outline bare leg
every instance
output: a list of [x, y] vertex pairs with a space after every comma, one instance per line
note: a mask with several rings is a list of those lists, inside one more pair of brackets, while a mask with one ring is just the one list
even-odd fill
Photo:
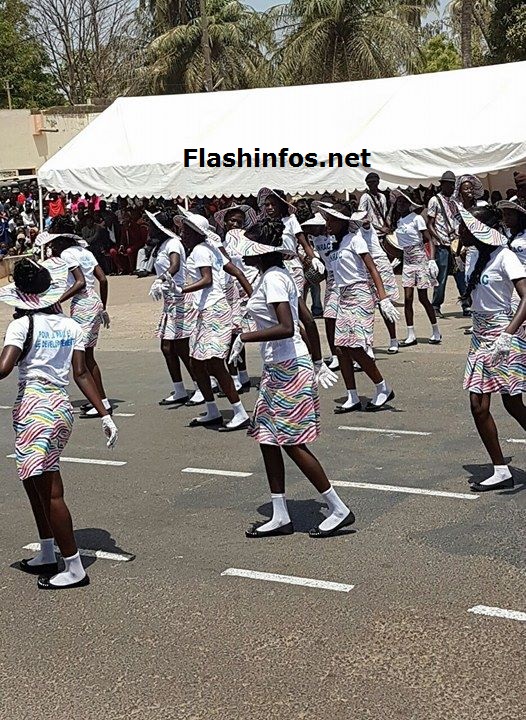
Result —
[[263, 458], [268, 481], [271, 493], [280, 494], [285, 493], [285, 471], [282, 453], [279, 446], [261, 444], [260, 448]]
[[490, 412], [491, 394], [484, 394], [470, 393], [470, 402], [471, 412], [474, 419], [477, 430], [486, 449], [494, 465], [504, 465], [505, 463], [498, 437], [497, 428]]
[[369, 357], [369, 356], [363, 348], [357, 347], [348, 348], [349, 353], [353, 359], [361, 366], [364, 371], [374, 384], [378, 384], [382, 382], [383, 378], [377, 367], [375, 360]]
[[[36, 483], [40, 482], [40, 477], [30, 477], [23, 481], [24, 487], [30, 502], [31, 507], [37, 527], [40, 539], [47, 539], [53, 537], [53, 532], [50, 525], [41, 496], [36, 487]], [[46, 507], [49, 507], [49, 502], [47, 502]]]
[[396, 326], [394, 322], [386, 319], [382, 314], [382, 318], [386, 327], [388, 331], [390, 340], [396, 340], [397, 335], [396, 334]]
[[235, 388], [233, 380], [226, 367], [224, 360], [219, 358], [213, 358], [207, 363], [210, 374], [215, 377], [228, 400], [233, 405], [240, 401], [239, 395]]
[[418, 290], [418, 298], [420, 303], [424, 308], [429, 319], [432, 325], [435, 325], [437, 321], [435, 309], [433, 307], [428, 297], [427, 290]]
[[341, 373], [347, 390], [356, 390], [355, 375], [353, 365], [353, 361], [349, 351], [349, 348], [336, 346], [336, 352], [339, 358]]
[[168, 370], [172, 381], [175, 382], [182, 382], [182, 379], [180, 363], [175, 344], [175, 341], [162, 339], [161, 342], [161, 350], [165, 359]]
[[285, 472], [281, 448], [277, 446], [265, 444], [260, 444], [271, 493], [272, 505], [272, 516], [270, 520], [264, 523], [251, 526], [245, 533], [250, 538], [274, 535], [290, 535], [293, 531], [285, 496]]
[[283, 446], [283, 449], [317, 490], [320, 493], [326, 492], [331, 487], [327, 476], [320, 463], [305, 444], [299, 445]]
[[209, 373], [207, 367], [207, 362], [198, 360], [191, 358], [191, 366], [193, 370], [193, 375], [202, 394], [206, 402], [214, 402], [214, 396], [211, 385]]
[[413, 308], [414, 292], [414, 288], [410, 287], [406, 287], [404, 290], [404, 311], [406, 324], [409, 328], [414, 326], [414, 312]]
[[512, 395], [503, 394], [501, 399], [506, 410], [521, 426], [526, 431], [526, 407], [524, 404], [522, 394], [510, 396]]
[[176, 340], [174, 341], [175, 351], [178, 356], [184, 365], [192, 380], [195, 380], [189, 353], [189, 338], [183, 338], [185, 339]]
[[101, 374], [99, 367], [95, 359], [94, 354], [94, 348], [90, 347], [85, 349], [85, 358], [87, 367], [92, 376], [96, 386], [102, 399], [108, 398], [107, 397], [105, 390], [103, 386]]
[[335, 338], [335, 327], [336, 321], [332, 318], [325, 318], [324, 323], [325, 321], [326, 335], [327, 339], [331, 352], [333, 356], [337, 354], [334, 340]]
[[44, 473], [36, 482], [36, 486], [39, 494], [54, 537], [63, 557], [69, 557], [76, 554], [77, 550], [76, 542], [74, 537], [71, 516], [68, 508], [64, 500], [63, 485], [60, 472], [58, 471]]

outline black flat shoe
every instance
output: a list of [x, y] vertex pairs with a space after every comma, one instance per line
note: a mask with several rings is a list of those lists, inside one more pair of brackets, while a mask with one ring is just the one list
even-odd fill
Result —
[[398, 346], [396, 347], [390, 347], [387, 349], [387, 353], [390, 354], [396, 354], [399, 352], [399, 348]]
[[385, 401], [380, 405], [376, 405], [369, 401], [366, 406], [365, 411], [368, 412], [376, 412], [379, 410], [395, 398], [395, 394], [392, 390], [389, 395]]
[[161, 400], [158, 404], [161, 406], [182, 405], [186, 405], [188, 400], [189, 399], [187, 395], [183, 397], [178, 399], [165, 399]]
[[83, 413], [84, 413], [93, 408], [93, 406], [92, 404], [88, 402], [89, 403], [84, 403], [84, 404], [80, 406], [80, 412]]
[[75, 583], [69, 585], [61, 586], [53, 585], [50, 581], [51, 578], [47, 577], [39, 577], [37, 584], [38, 589], [43, 590], [66, 590], [84, 587], [90, 584], [89, 576], [85, 575], [83, 579]]
[[270, 531], [258, 532], [258, 528], [266, 523], [259, 523], [252, 525], [245, 533], [246, 538], [258, 538], [280, 536], [293, 534], [294, 530], [292, 522], [290, 522], [287, 524]]
[[251, 388], [251, 382], [250, 380], [242, 384], [241, 389], [237, 392], [242, 393], [246, 393], [250, 392]]
[[188, 407], [194, 407], [204, 405], [206, 401], [204, 399], [201, 401], [198, 402], [190, 400], [189, 400], [183, 404]]
[[188, 427], [206, 427], [219, 426], [223, 424], [223, 420], [222, 416], [218, 416], [220, 417], [204, 421], [200, 421], [196, 418], [190, 421]]
[[[91, 414], [89, 415], [85, 412], [81, 412], [79, 416], [79, 419], [97, 419], [101, 417], [99, 413]], [[106, 409], [108, 414], [111, 416], [113, 415], [113, 408], [111, 407]], [[91, 407], [90, 410], [92, 409]]]
[[362, 410], [362, 406], [361, 402], [358, 403], [353, 405], [349, 407], [338, 406], [334, 409], [334, 413], [337, 414], [344, 414]]
[[234, 427], [229, 427], [228, 425], [224, 425], [224, 426], [219, 428], [219, 432], [232, 432], [240, 430], [243, 430], [248, 428], [250, 424], [250, 420], [248, 417], [248, 419], [244, 421], [240, 424]]
[[434, 345], [436, 345], [441, 344], [442, 340], [442, 336], [440, 336], [440, 339], [430, 338], [429, 340], [429, 344]]
[[324, 538], [333, 536], [340, 530], [351, 525], [355, 522], [355, 517], [353, 512], [349, 510], [349, 513], [336, 527], [331, 530], [327, 531], [320, 530], [319, 526], [314, 528], [309, 531], [309, 537], [314, 538]]
[[491, 485], [484, 485], [477, 483], [470, 484], [470, 489], [474, 492], [485, 492], [503, 489], [512, 489], [514, 486], [514, 480], [512, 476], [498, 483]]
[[56, 575], [58, 572], [58, 562], [52, 563], [36, 565], [29, 565], [28, 559], [22, 559], [18, 565], [20, 570], [26, 573], [34, 575]]
[[399, 342], [399, 347], [410, 347], [418, 344], [418, 340], [414, 339], [416, 340], [411, 341], [407, 341], [403, 340]]

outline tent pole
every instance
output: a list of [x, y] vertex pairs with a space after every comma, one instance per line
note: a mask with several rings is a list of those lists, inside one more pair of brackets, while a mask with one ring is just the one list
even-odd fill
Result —
[[[43, 208], [43, 196], [42, 187], [39, 183], [38, 188], [38, 192], [39, 198], [38, 196], [39, 206], [39, 232], [43, 232], [44, 227]], [[43, 261], [45, 256], [44, 253], [44, 247], [42, 244], [41, 249], [41, 261]]]
[[348, 202], [349, 200], [349, 192], [346, 188], [345, 193], [345, 201]]
[[185, 196], [184, 201], [184, 205], [186, 210], [188, 210], [189, 206], [189, 201], [187, 196]]

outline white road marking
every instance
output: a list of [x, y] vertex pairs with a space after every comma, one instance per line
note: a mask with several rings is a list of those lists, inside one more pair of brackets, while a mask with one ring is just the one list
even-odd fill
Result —
[[526, 622], [526, 612], [514, 611], [495, 607], [480, 605], [478, 605], [468, 609], [468, 612], [476, 614], [509, 619]]
[[203, 474], [216, 475], [238, 477], [249, 477], [254, 473], [246, 472], [235, 471], [225, 470], [218, 470], [202, 468], [195, 468], [189, 467], [182, 470], [182, 472], [186, 473]]
[[510, 438], [505, 441], [509, 443], [522, 444], [526, 444], [526, 439], [520, 439]]
[[[99, 550], [85, 549], [79, 548], [79, 553], [85, 556], [114, 561], [126, 562], [134, 559], [135, 555], [127, 555], [108, 552]], [[40, 550], [40, 543], [31, 543], [23, 546], [23, 549], [29, 550], [37, 552]], [[56, 552], [60, 551], [55, 547]]]
[[350, 592], [354, 587], [354, 585], [333, 582], [271, 573], [261, 572], [242, 569], [230, 568], [221, 573], [221, 576], [234, 576], [266, 581], [278, 582], [287, 584], [298, 585], [320, 589], [324, 589], [342, 592]]
[[370, 428], [355, 426], [339, 426], [337, 430], [347, 430], [361, 432], [366, 432], [386, 434], [393, 435], [404, 435], [427, 436], [433, 434], [429, 432], [416, 431], [402, 430], [390, 429], [374, 428]]
[[134, 417], [135, 415], [135, 413], [120, 413], [116, 412], [118, 413], [113, 413], [113, 417]]
[[[68, 463], [89, 464], [111, 466], [117, 467], [126, 465], [128, 463], [124, 461], [117, 461], [97, 459], [80, 458], [66, 457], [61, 457], [59, 461]], [[15, 454], [10, 454], [5, 457], [12, 459], [17, 457]]]
[[13, 408], [13, 406], [8, 406], [0, 405], [0, 409], [3, 410], [12, 410]]
[[346, 487], [370, 490], [375, 490], [397, 492], [402, 493], [454, 498], [471, 500], [479, 498], [479, 495], [472, 493], [460, 493], [452, 492], [400, 486], [348, 481], [332, 481], [331, 484], [338, 487]]

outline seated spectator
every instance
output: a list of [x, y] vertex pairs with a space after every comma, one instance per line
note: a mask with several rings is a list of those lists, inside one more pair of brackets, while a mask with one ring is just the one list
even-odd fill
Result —
[[59, 194], [54, 192], [48, 193], [47, 199], [49, 212], [49, 216], [53, 218], [61, 216], [65, 216], [66, 212], [65, 201], [65, 197], [63, 193]]
[[21, 217], [23, 224], [26, 228], [35, 227], [37, 226], [37, 222], [35, 214], [33, 210], [30, 202], [26, 200], [23, 211], [21, 213]]

